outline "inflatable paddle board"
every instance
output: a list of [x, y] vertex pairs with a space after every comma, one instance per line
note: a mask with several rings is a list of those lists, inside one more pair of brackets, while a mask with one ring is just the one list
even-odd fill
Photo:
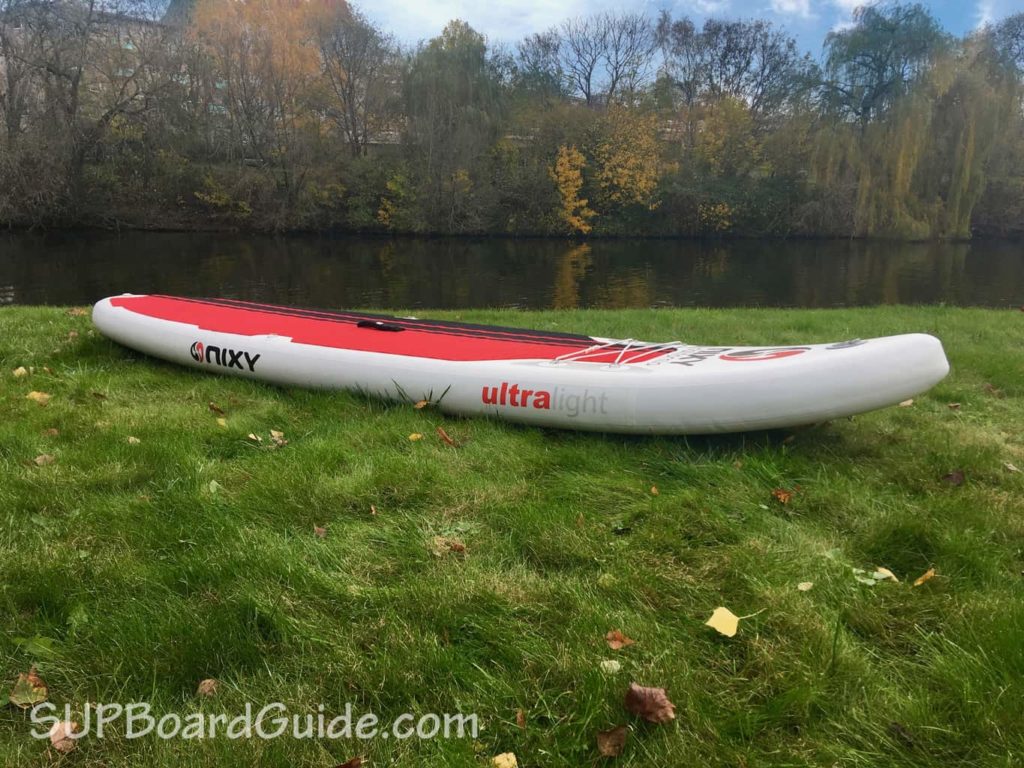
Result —
[[771, 347], [700, 346], [676, 342], [658, 343], [598, 338], [573, 334], [349, 312], [296, 309], [225, 299], [197, 299], [150, 295], [125, 295], [101, 300], [93, 309], [93, 322], [105, 336], [131, 349], [192, 368], [290, 386], [352, 390], [394, 400], [429, 401], [449, 414], [491, 416], [532, 425], [607, 432], [681, 434], [719, 433], [806, 425], [895, 404], [933, 387], [950, 370], [940, 341], [930, 335], [916, 334], [825, 344]]

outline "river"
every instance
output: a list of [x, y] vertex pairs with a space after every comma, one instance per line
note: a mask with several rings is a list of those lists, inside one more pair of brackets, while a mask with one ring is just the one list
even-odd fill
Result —
[[108, 234], [65, 232], [53, 234], [0, 234], [0, 304], [87, 304], [107, 295], [128, 292], [230, 297], [301, 306], [385, 308], [454, 308], [499, 307], [542, 308], [701, 306], [841, 307], [900, 303], [1000, 307], [1024, 304], [1024, 244], [1003, 242], [929, 243], [838, 241], [780, 241], [602, 240], [585, 244], [543, 239], [393, 239], [354, 237], [260, 237], [210, 233], [146, 233]]

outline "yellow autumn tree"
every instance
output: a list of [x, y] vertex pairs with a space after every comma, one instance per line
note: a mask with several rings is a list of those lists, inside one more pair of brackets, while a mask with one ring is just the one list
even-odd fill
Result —
[[576, 147], [563, 145], [559, 147], [555, 164], [549, 168], [549, 174], [558, 190], [562, 204], [558, 214], [570, 234], [587, 234], [593, 229], [589, 221], [597, 215], [588, 206], [588, 200], [580, 197], [580, 192], [583, 186], [583, 169], [586, 165], [585, 157]]
[[659, 174], [659, 148], [657, 132], [657, 116], [652, 113], [641, 113], [622, 106], [611, 106], [598, 125], [599, 138], [594, 151], [596, 184], [600, 193], [599, 208], [606, 213], [616, 208], [637, 205], [653, 210], [659, 204], [656, 196]]
[[191, 34], [213, 65], [217, 81], [211, 84], [215, 99], [221, 101], [237, 142], [249, 157], [277, 170], [279, 183], [293, 201], [302, 187], [309, 151], [320, 136], [320, 112], [315, 108], [322, 86], [322, 72], [314, 32], [326, 20], [348, 8], [339, 0], [200, 0], [192, 17]]

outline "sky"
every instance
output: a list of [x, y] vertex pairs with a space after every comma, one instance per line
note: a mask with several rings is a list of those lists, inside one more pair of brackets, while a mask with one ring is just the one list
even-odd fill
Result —
[[[436, 36], [450, 19], [460, 18], [494, 42], [513, 43], [530, 33], [545, 30], [568, 18], [604, 11], [642, 11], [655, 18], [662, 9], [670, 10], [675, 17], [688, 16], [699, 23], [709, 16], [724, 18], [763, 18], [783, 27], [796, 38], [800, 47], [816, 56], [820, 54], [822, 42], [829, 31], [849, 24], [855, 7], [865, 0], [411, 0], [354, 0], [354, 4], [403, 43], [410, 44]], [[960, 36], [986, 22], [995, 22], [1024, 8], [1024, 0], [923, 0], [948, 31]]]

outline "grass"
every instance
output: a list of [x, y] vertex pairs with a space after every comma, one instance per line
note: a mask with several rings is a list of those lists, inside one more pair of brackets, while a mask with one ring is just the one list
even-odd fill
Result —
[[[283, 702], [291, 712], [373, 711], [386, 721], [402, 713], [478, 713], [483, 729], [477, 739], [370, 741], [87, 739], [65, 758], [30, 737], [28, 715], [12, 707], [0, 708], [0, 764], [81, 766], [334, 765], [360, 754], [373, 766], [482, 766], [499, 753], [514, 751], [523, 767], [600, 765], [595, 733], [622, 723], [632, 727], [620, 766], [1012, 766], [1024, 759], [1024, 477], [1004, 465], [1024, 466], [1024, 318], [1019, 313], [941, 308], [799, 311], [464, 312], [464, 319], [614, 335], [752, 344], [822, 341], [915, 330], [939, 334], [954, 366], [952, 376], [908, 408], [895, 408], [805, 431], [712, 438], [633, 438], [530, 429], [374, 402], [352, 394], [294, 391], [192, 372], [133, 354], [94, 334], [87, 318], [60, 309], [8, 308], [0, 312], [0, 657], [5, 685], [36, 663], [55, 703], [150, 701], [156, 712], [242, 712], [246, 703]], [[668, 725], [647, 724], [625, 713], [621, 700], [630, 681], [666, 688], [678, 716]], [[702, 624], [720, 604], [744, 616], [738, 636], [728, 640]], [[860, 585], [853, 569], [890, 568], [902, 582]], [[603, 639], [616, 628], [638, 642], [615, 653]], [[213, 699], [197, 699], [196, 686], [207, 677], [222, 683]], [[462, 541], [466, 551], [435, 554], [439, 538]], [[283, 430], [289, 445], [271, 450], [269, 429]], [[436, 437], [438, 425], [464, 444], [454, 450]], [[25, 398], [33, 389], [53, 395], [45, 408]], [[797, 490], [787, 506], [772, 498], [775, 488]], [[933, 566], [938, 576], [917, 588], [911, 582]], [[618, 675], [601, 671], [607, 658], [622, 663]], [[942, 479], [955, 469], [965, 473], [960, 487]], [[226, 412], [224, 427], [207, 406], [212, 400]]]

